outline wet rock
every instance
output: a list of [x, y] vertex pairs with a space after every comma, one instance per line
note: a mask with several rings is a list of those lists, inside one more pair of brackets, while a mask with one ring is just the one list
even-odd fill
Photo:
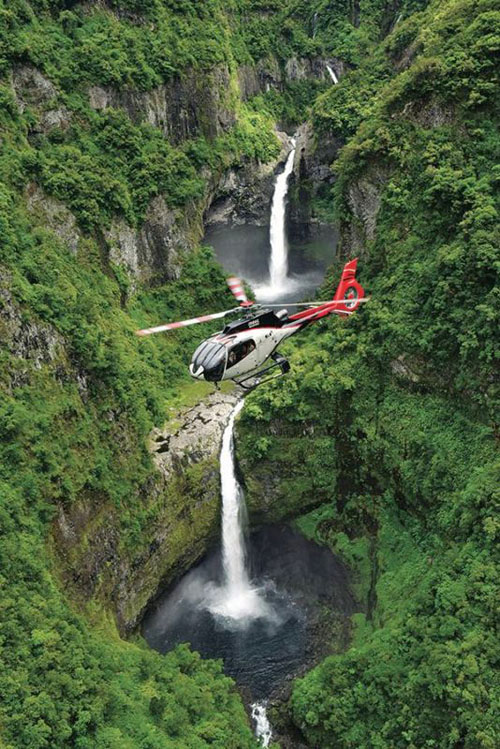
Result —
[[174, 472], [188, 465], [217, 457], [220, 449], [223, 431], [231, 413], [238, 400], [238, 395], [231, 393], [216, 391], [193, 407], [175, 416], [175, 423], [180, 422], [179, 426], [172, 432], [172, 422], [167, 422], [162, 429], [155, 428], [151, 433], [149, 444], [155, 464], [166, 479], [170, 478]]
[[331, 82], [331, 77], [326, 66], [328, 65], [332, 68], [339, 79], [345, 73], [345, 64], [340, 59], [336, 58], [322, 59], [324, 58], [297, 58], [293, 57], [288, 60], [285, 66], [286, 77], [289, 81], [310, 80], [322, 80]]
[[310, 123], [306, 123], [297, 130], [295, 161], [294, 159], [294, 169], [289, 182], [289, 205], [287, 213], [287, 226], [290, 233], [297, 237], [306, 237], [313, 233], [315, 226], [319, 226], [319, 221], [314, 212], [315, 200], [323, 194], [329, 194], [335, 179], [330, 166], [337, 156], [338, 152], [343, 144], [341, 139], [332, 137], [317, 139]]
[[262, 225], [269, 223], [270, 209], [275, 180], [276, 171], [282, 167], [292, 146], [291, 137], [285, 133], [278, 131], [277, 136], [281, 143], [281, 151], [276, 159], [266, 164], [255, 162], [247, 162], [238, 167], [233, 167], [223, 174], [212, 194], [210, 206], [205, 215], [205, 224], [209, 226], [218, 224], [239, 225], [245, 224]]
[[305, 80], [331, 81], [327, 68], [327, 63], [332, 68], [339, 79], [345, 73], [346, 67], [344, 62], [337, 58], [300, 58], [294, 57], [287, 60], [283, 69], [279, 65], [275, 58], [262, 59], [252, 66], [246, 65], [240, 66], [238, 70], [238, 80], [242, 99], [246, 100], [260, 93], [264, 93], [273, 90], [282, 90], [286, 82]]

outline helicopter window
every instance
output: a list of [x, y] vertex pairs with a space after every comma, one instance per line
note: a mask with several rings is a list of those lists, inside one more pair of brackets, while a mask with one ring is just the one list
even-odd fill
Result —
[[228, 367], [233, 366], [238, 363], [247, 356], [254, 351], [256, 346], [254, 340], [249, 340], [238, 344], [231, 349], [228, 356]]

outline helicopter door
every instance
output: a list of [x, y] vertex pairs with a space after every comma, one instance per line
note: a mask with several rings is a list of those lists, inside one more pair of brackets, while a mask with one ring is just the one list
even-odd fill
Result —
[[251, 339], [240, 343], [231, 348], [228, 355], [227, 364], [228, 369], [236, 365], [255, 350], [256, 345], [254, 340]]

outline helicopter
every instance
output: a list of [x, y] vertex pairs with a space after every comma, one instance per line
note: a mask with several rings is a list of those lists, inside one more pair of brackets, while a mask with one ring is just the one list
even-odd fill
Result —
[[357, 258], [345, 263], [337, 289], [332, 299], [327, 301], [288, 303], [288, 307], [303, 307], [307, 308], [292, 315], [282, 304], [260, 304], [248, 299], [240, 279], [234, 276], [227, 279], [229, 288], [239, 303], [235, 308], [182, 321], [169, 323], [136, 331], [137, 336], [145, 336], [210, 321], [243, 312], [243, 317], [227, 323], [222, 330], [203, 341], [194, 352], [189, 369], [191, 376], [196, 379], [212, 382], [217, 388], [222, 381], [231, 380], [248, 392], [258, 385], [286, 374], [291, 370], [288, 360], [277, 351], [278, 346], [285, 340], [314, 322], [332, 314], [346, 317], [352, 315], [361, 303], [369, 300], [364, 297], [364, 289], [356, 279]]

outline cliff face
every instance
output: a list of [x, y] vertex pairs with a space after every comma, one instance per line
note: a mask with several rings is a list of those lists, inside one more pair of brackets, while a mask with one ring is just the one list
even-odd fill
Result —
[[121, 632], [127, 634], [135, 628], [145, 607], [161, 586], [167, 586], [197, 561], [218, 538], [220, 530], [220, 490], [218, 458], [223, 430], [237, 397], [230, 393], [214, 392], [194, 406], [170, 411], [168, 421], [160, 428], [153, 428], [148, 441], [155, 469], [137, 500], [147, 509], [148, 522], [136, 544], [124, 548], [119, 512], [111, 504], [97, 506], [91, 497], [83, 497], [68, 509], [60, 506], [54, 528], [54, 538], [65, 585], [77, 599], [86, 602], [97, 598], [112, 606]]
[[201, 136], [212, 139], [224, 134], [235, 124], [234, 95], [231, 90], [231, 76], [227, 65], [219, 65], [207, 70], [185, 70], [167, 83], [145, 92], [132, 88], [113, 89], [109, 87], [93, 86], [88, 90], [90, 106], [97, 111], [104, 111], [110, 108], [124, 110], [132, 121], [136, 123], [145, 122], [161, 131], [165, 138], [175, 144]]

